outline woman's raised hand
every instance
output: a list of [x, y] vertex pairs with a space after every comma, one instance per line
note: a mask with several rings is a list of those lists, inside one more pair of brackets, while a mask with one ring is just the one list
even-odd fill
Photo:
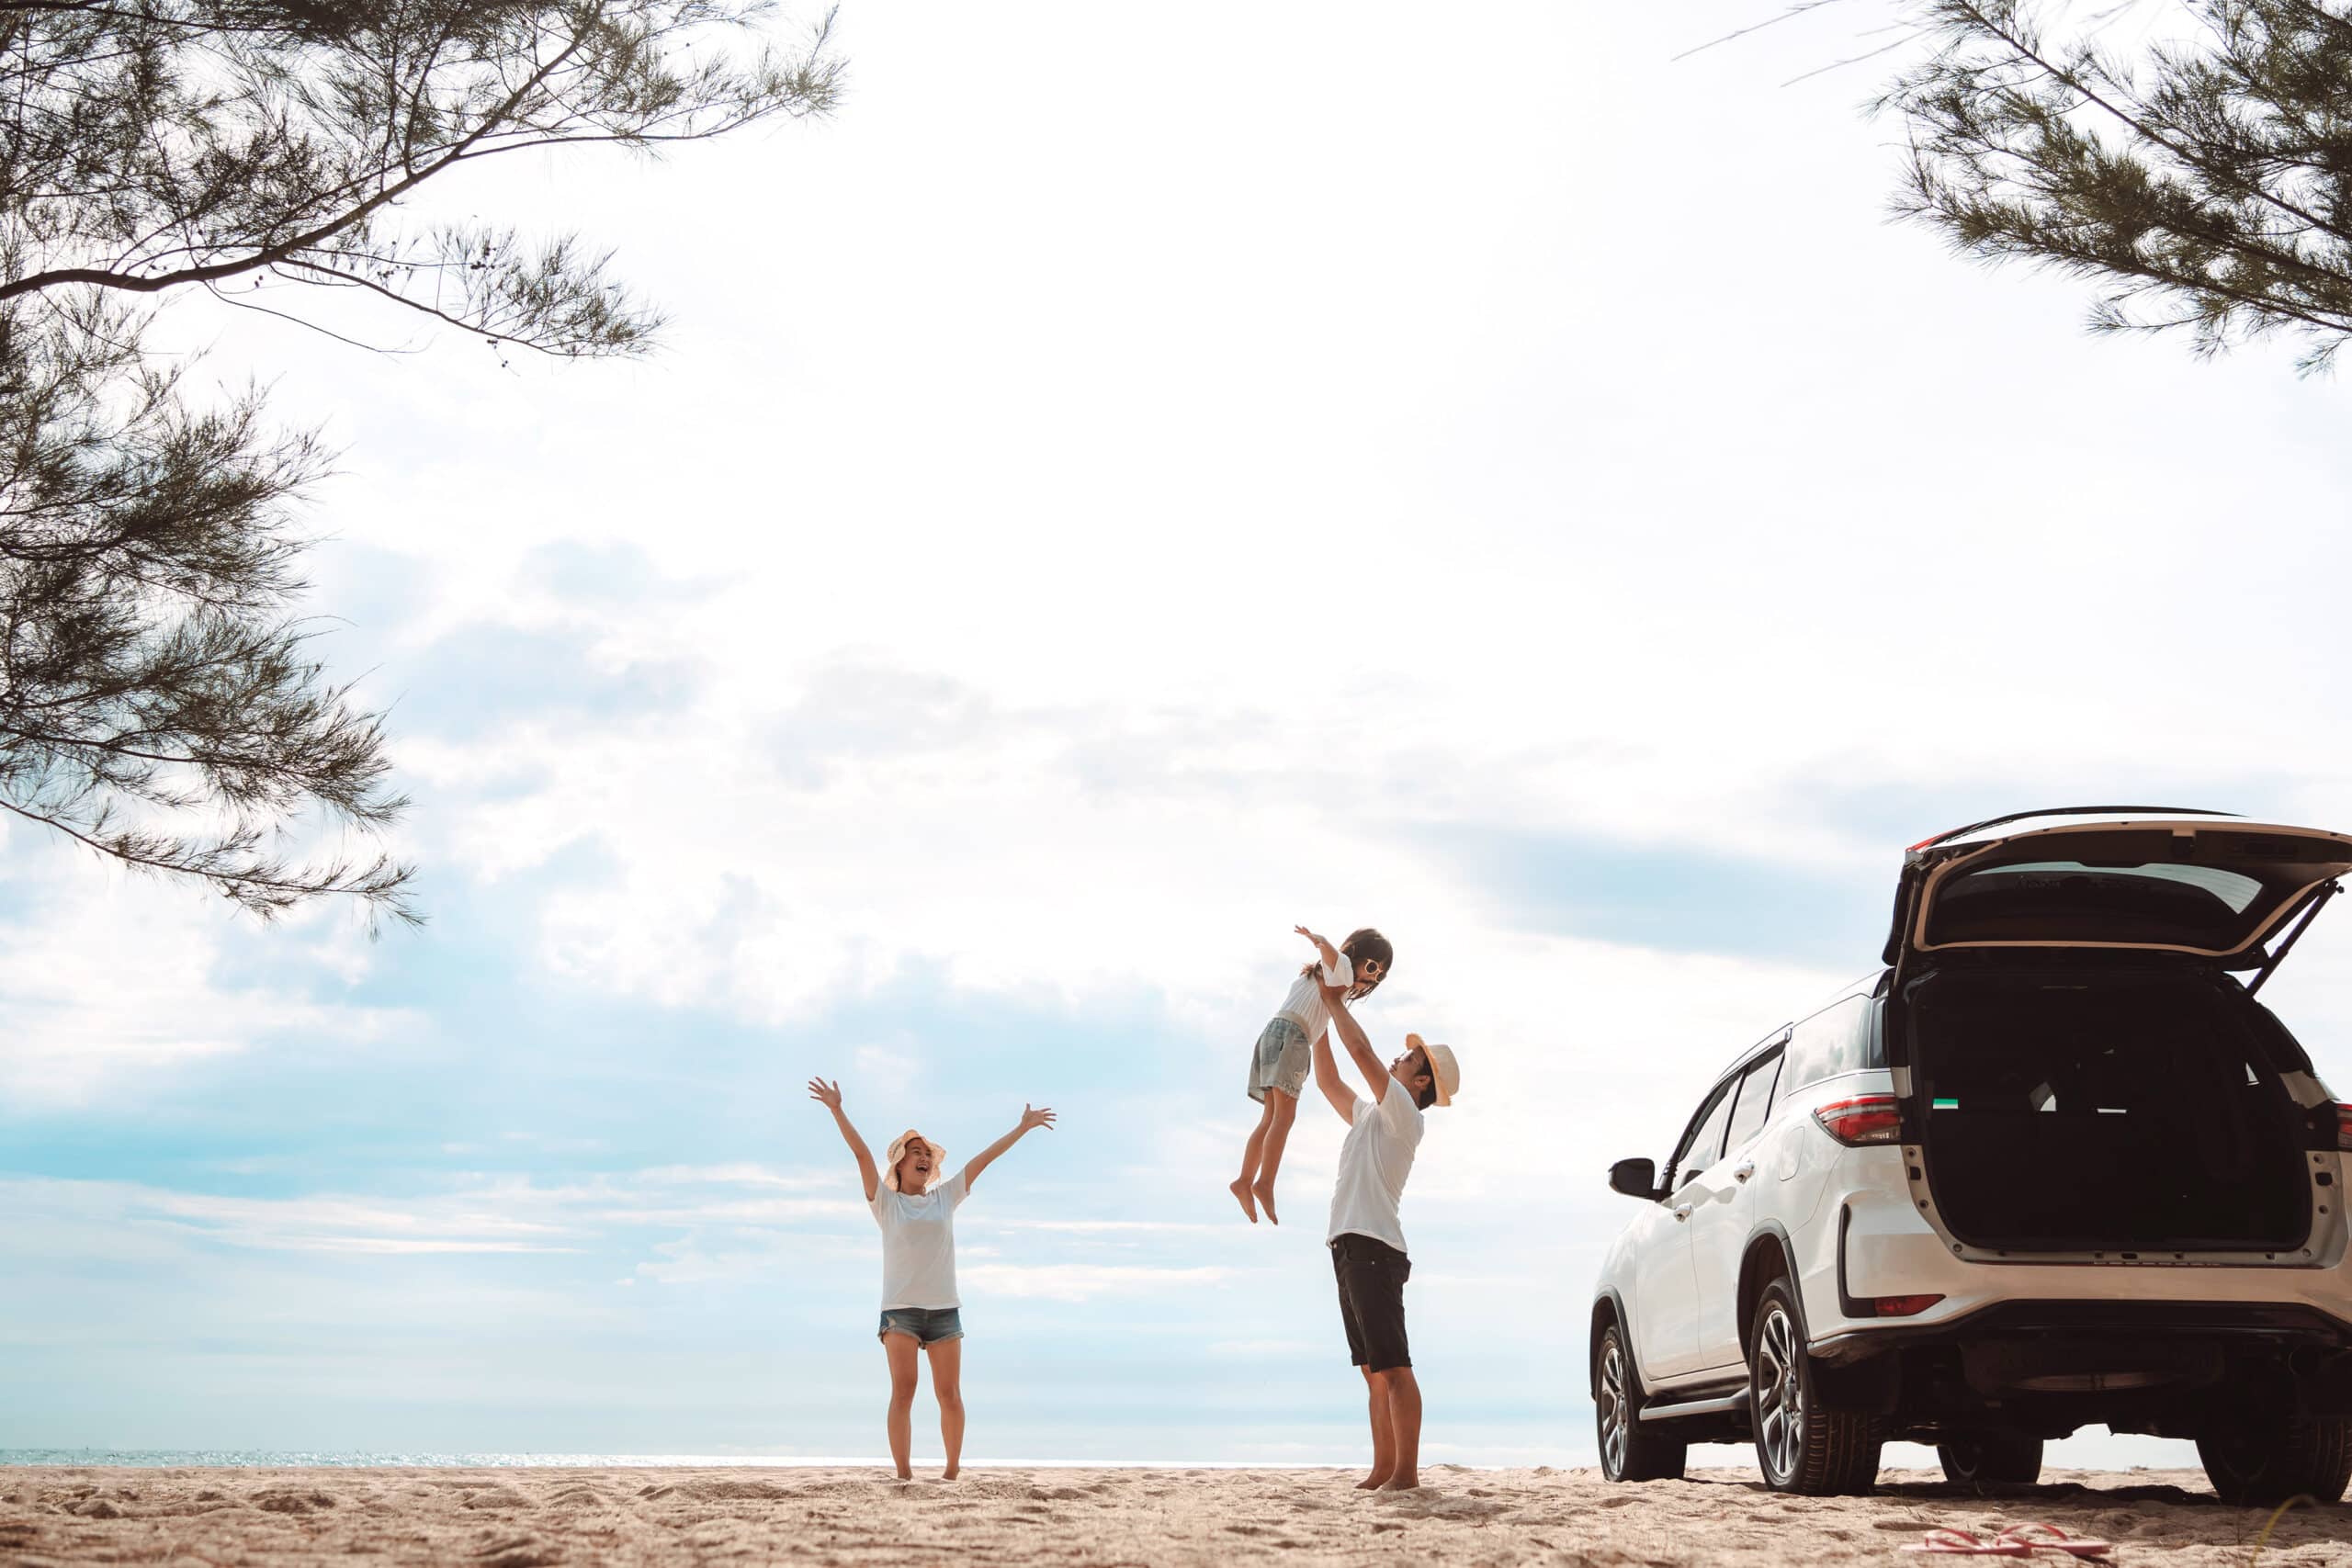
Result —
[[1032, 1108], [1025, 1104], [1021, 1124], [1021, 1131], [1024, 1133], [1041, 1127], [1051, 1128], [1054, 1124], [1057, 1113], [1050, 1108]]
[[820, 1077], [812, 1077], [808, 1086], [811, 1099], [822, 1103], [829, 1109], [838, 1112], [842, 1106], [842, 1092], [837, 1081], [829, 1085]]

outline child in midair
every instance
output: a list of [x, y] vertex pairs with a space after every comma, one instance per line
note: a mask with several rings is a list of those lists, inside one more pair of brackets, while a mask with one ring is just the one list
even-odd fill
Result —
[[1392, 944], [1375, 930], [1365, 927], [1350, 934], [1336, 952], [1327, 940], [1301, 925], [1294, 929], [1316, 946], [1318, 959], [1305, 965], [1281, 1005], [1255, 1044], [1246, 1092], [1263, 1106], [1259, 1123], [1248, 1139], [1240, 1176], [1228, 1187], [1252, 1224], [1262, 1208], [1269, 1222], [1279, 1224], [1273, 1202], [1276, 1178], [1299, 1098], [1311, 1067], [1313, 1042], [1327, 1030], [1329, 1016], [1322, 997], [1322, 987], [1330, 986], [1351, 1001], [1370, 994], [1386, 976], [1393, 963]]

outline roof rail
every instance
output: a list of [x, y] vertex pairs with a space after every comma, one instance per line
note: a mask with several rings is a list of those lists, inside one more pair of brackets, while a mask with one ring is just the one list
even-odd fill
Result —
[[2154, 806], [2091, 806], [2024, 811], [2000, 816], [1937, 834], [1907, 848], [1906, 853], [1915, 852], [1980, 830], [2037, 817], [2120, 814], [2172, 815], [2203, 817], [2239, 817], [2237, 813], [2191, 808]]

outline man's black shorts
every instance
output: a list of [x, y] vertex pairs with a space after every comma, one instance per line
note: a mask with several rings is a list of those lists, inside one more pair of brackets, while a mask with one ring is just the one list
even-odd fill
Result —
[[1408, 1254], [1370, 1236], [1346, 1233], [1330, 1243], [1342, 1318], [1352, 1362], [1376, 1372], [1411, 1366], [1404, 1314], [1403, 1289], [1411, 1270]]

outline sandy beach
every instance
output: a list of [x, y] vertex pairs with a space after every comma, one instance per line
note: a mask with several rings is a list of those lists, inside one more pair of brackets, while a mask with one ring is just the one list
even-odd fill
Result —
[[[1575, 1562], [1611, 1565], [1895, 1563], [1898, 1548], [1937, 1525], [1986, 1532], [2030, 1518], [2115, 1541], [2120, 1562], [2246, 1565], [2268, 1513], [2221, 1506], [2194, 1472], [2053, 1472], [2044, 1484], [1980, 1495], [1921, 1472], [1896, 1472], [1870, 1498], [1781, 1499], [1742, 1471], [1697, 1472], [1691, 1481], [1610, 1486], [1592, 1470], [1474, 1471], [1438, 1465], [1419, 1495], [1363, 1495], [1343, 1471], [976, 1469], [953, 1484], [846, 1469], [336, 1470], [28, 1468], [0, 1471], [0, 1563], [298, 1564], [349, 1560], [534, 1568], [548, 1564], [695, 1563], [724, 1560], [842, 1564], [1206, 1564], [1269, 1557], [1295, 1564]], [[2352, 1565], [2352, 1506], [2289, 1510], [2260, 1553], [2264, 1562]]]

